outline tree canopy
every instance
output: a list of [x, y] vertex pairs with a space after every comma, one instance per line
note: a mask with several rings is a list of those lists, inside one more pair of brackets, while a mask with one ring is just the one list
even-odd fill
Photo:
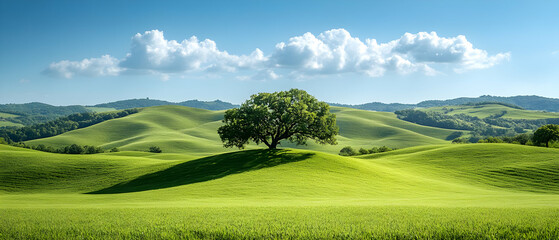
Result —
[[238, 108], [227, 110], [223, 121], [224, 125], [217, 130], [225, 147], [237, 147], [241, 149], [251, 141], [257, 144], [263, 143], [271, 149], [275, 149], [281, 140], [287, 140], [298, 145], [305, 145], [308, 139], [312, 139], [321, 144], [337, 144], [335, 136], [337, 135], [339, 130], [336, 124], [336, 114], [330, 113], [330, 109], [327, 103], [319, 101], [305, 91], [297, 89], [290, 89], [292, 90], [270, 93], [261, 93], [254, 95]]
[[559, 125], [552, 124], [548, 124], [541, 127], [537, 129], [534, 133], [533, 140], [536, 144], [540, 144], [545, 143], [547, 148], [548, 146], [549, 148], [549, 142], [552, 141], [559, 141]]

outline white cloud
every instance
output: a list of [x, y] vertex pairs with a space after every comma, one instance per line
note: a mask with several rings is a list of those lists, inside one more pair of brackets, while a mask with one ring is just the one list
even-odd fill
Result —
[[168, 79], [169, 73], [208, 72], [216, 73], [246, 70], [253, 72], [252, 77], [240, 73], [238, 79], [275, 79], [282, 77], [275, 72], [281, 71], [295, 77], [330, 74], [359, 73], [374, 77], [381, 77], [387, 72], [406, 74], [417, 72], [428, 75], [435, 75], [439, 73], [436, 69], [441, 65], [449, 65], [457, 72], [488, 68], [510, 58], [510, 53], [498, 53], [490, 56], [485, 50], [474, 48], [464, 35], [448, 38], [440, 37], [434, 32], [420, 32], [416, 34], [406, 33], [398, 39], [380, 44], [374, 39], [366, 39], [362, 41], [344, 29], [333, 29], [319, 34], [318, 36], [308, 33], [290, 38], [287, 42], [281, 42], [276, 45], [274, 51], [267, 57], [259, 48], [248, 55], [233, 55], [218, 49], [216, 43], [209, 39], [201, 41], [194, 36], [181, 42], [165, 39], [162, 31], [154, 30], [133, 36], [131, 49], [124, 59], [119, 60], [108, 55], [97, 58], [85, 59], [81, 61], [63, 61], [52, 63], [45, 72], [49, 75], [70, 78], [75, 75], [92, 76], [106, 76], [117, 75], [125, 71], [160, 75], [163, 80]]
[[115, 76], [119, 74], [123, 69], [118, 66], [119, 60], [108, 55], [104, 55], [100, 58], [83, 59], [82, 61], [70, 61], [64, 60], [59, 62], [51, 63], [48, 68], [44, 70], [45, 74], [56, 77], [71, 78], [75, 75], [92, 76]]
[[440, 37], [434, 32], [429, 33], [421, 32], [416, 34], [406, 33], [399, 39], [380, 44], [374, 39], [367, 39], [363, 42], [343, 29], [333, 29], [315, 36], [309, 32], [304, 35], [290, 38], [287, 43], [282, 42], [276, 45], [276, 49], [270, 59], [276, 67], [289, 68], [302, 74], [311, 74], [318, 73], [322, 74], [352, 72], [364, 73], [372, 77], [382, 76], [386, 71], [394, 71], [401, 74], [408, 74], [414, 72], [421, 72], [431, 76], [437, 72], [432, 68], [438, 64], [454, 64], [456, 71], [462, 72], [467, 70], [489, 68], [502, 61], [510, 58], [510, 53], [501, 53], [491, 56], [484, 50], [477, 49], [462, 35], [451, 38]]
[[143, 34], [138, 33], [132, 39], [132, 47], [130, 51], [120, 64], [120, 66], [130, 69], [153, 70], [163, 72], [181, 72], [195, 70], [226, 71], [232, 72], [239, 68], [250, 68], [265, 60], [262, 52], [258, 49], [248, 56], [243, 55], [241, 56], [230, 55], [225, 51], [220, 51], [214, 41], [207, 39], [200, 41], [194, 36], [179, 43], [174, 40], [166, 40], [162, 31], [154, 30], [147, 31]]

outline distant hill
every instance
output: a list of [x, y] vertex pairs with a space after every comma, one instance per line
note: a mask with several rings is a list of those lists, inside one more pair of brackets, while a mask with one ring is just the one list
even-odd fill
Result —
[[239, 106], [227, 102], [219, 101], [221, 100], [207, 101], [191, 100], [175, 103], [177, 102], [173, 102], [144, 98], [146, 99], [132, 99], [94, 105], [93, 107], [95, 107], [121, 109], [136, 108], [157, 106], [170, 105], [175, 105], [191, 107], [209, 110], [224, 110], [234, 108]]
[[[193, 155], [206, 155], [235, 150], [224, 148], [217, 132], [218, 127], [222, 125], [224, 111], [211, 111], [188, 107], [167, 105], [144, 108], [138, 113], [125, 117], [103, 122], [92, 126], [67, 132], [53, 137], [38, 139], [25, 142], [34, 146], [41, 144], [57, 148], [73, 144], [98, 146], [107, 149], [117, 147], [125, 151], [145, 151], [151, 146], [159, 146], [165, 153], [189, 153]], [[447, 138], [457, 131], [452, 130], [421, 126], [398, 119], [394, 113], [365, 111], [347, 108], [332, 107], [332, 111], [337, 115], [337, 122], [340, 128], [340, 134], [338, 138], [339, 145], [322, 145], [309, 141], [308, 146], [298, 146], [284, 142], [280, 147], [294, 147], [336, 153], [344, 146], [365, 147], [380, 146], [384, 145], [394, 148], [401, 148], [421, 145], [440, 144], [448, 144]], [[247, 147], [254, 148], [254, 144]]]
[[522, 96], [502, 97], [496, 96], [485, 95], [475, 98], [464, 97], [446, 100], [431, 100], [423, 101], [417, 104], [409, 104], [391, 103], [389, 104], [377, 102], [368, 103], [356, 105], [351, 105], [332, 103], [329, 105], [347, 107], [366, 110], [394, 112], [394, 111], [413, 108], [421, 108], [438, 107], [456, 105], [461, 105], [469, 103], [490, 102], [498, 102], [512, 104], [516, 105], [528, 110], [537, 110], [553, 112], [559, 112], [559, 99], [555, 98], [549, 98], [538, 96]]
[[526, 110], [516, 106], [505, 103], [480, 102], [482, 103], [473, 103], [461, 105], [438, 107], [423, 108], [419, 110], [452, 115], [464, 114], [482, 119], [487, 118], [499, 118], [514, 119], [518, 120], [522, 119], [527, 120], [546, 119], [559, 118], [559, 113], [554, 112], [550, 112], [530, 110]]
[[0, 104], [0, 127], [16, 127], [49, 121], [63, 116], [78, 113], [92, 112], [85, 107], [77, 105], [67, 106], [54, 106], [47, 104], [36, 102], [20, 104]]
[[69, 106], [55, 106], [43, 103], [36, 102], [21, 104], [0, 104], [0, 127], [20, 127], [54, 120], [60, 117], [66, 116], [77, 113], [94, 112], [103, 112], [126, 109], [147, 107], [167, 105], [176, 105], [211, 110], [224, 110], [234, 108], [239, 106], [218, 100], [212, 101], [208, 101], [190, 100], [176, 103], [162, 100], [145, 99], [134, 99], [124, 100], [90, 106], [73, 105]]
[[36, 102], [20, 104], [0, 104], [0, 112], [9, 113], [17, 115], [42, 115], [46, 116], [51, 115], [65, 116], [70, 114], [88, 112], [90, 111], [83, 106], [78, 105], [64, 106], [54, 106], [47, 104]]

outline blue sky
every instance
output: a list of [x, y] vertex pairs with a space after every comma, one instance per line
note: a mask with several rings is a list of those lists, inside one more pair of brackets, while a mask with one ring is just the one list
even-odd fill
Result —
[[146, 97], [172, 101], [219, 99], [240, 104], [252, 94], [296, 88], [304, 89], [322, 101], [355, 104], [375, 101], [413, 103], [430, 99], [444, 99], [467, 96], [472, 97], [486, 94], [499, 96], [536, 95], [559, 98], [559, 4], [554, 1], [283, 1], [7, 1], [0, 1], [0, 103], [20, 103], [36, 101], [57, 105], [93, 104], [125, 99]]

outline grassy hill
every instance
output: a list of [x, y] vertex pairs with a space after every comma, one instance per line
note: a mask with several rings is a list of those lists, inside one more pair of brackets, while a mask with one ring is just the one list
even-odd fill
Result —
[[556, 239], [559, 235], [559, 172], [559, 150], [506, 144], [449, 145], [415, 147], [354, 158], [307, 150], [249, 150], [196, 158], [189, 155], [167, 153], [125, 152], [88, 155], [69, 155], [48, 153], [0, 145], [0, 239], [64, 239], [81, 238], [104, 239], [388, 239]]
[[[315, 151], [290, 149], [278, 150], [249, 150], [198, 158], [187, 156], [178, 160], [168, 160], [169, 156], [175, 158], [174, 154], [159, 154], [141, 153], [135, 156], [125, 154], [69, 155], [47, 153], [0, 145], [0, 191], [11, 194], [4, 195], [4, 199], [18, 198], [23, 193], [71, 194], [68, 200], [77, 199], [94, 202], [113, 196], [112, 200], [117, 202], [152, 201], [187, 201], [194, 205], [225, 200], [242, 201], [248, 204], [262, 201], [277, 204], [292, 202], [318, 201], [339, 202], [347, 201], [411, 203], [422, 205], [438, 203], [449, 204], [466, 198], [473, 205], [499, 205], [501, 201], [514, 202], [534, 201], [540, 204], [557, 204], [559, 200], [559, 150], [506, 144], [474, 144], [468, 145], [445, 145], [416, 147], [380, 154], [365, 155], [358, 158], [344, 157]], [[506, 199], [513, 195], [516, 199]], [[10, 202], [17, 205], [22, 202]], [[76, 193], [90, 193], [85, 195]]]
[[506, 112], [501, 118], [516, 119], [530, 119], [528, 120], [536, 119], [559, 118], [559, 113], [551, 112], [536, 111], [532, 110], [527, 110], [515, 108], [501, 104], [495, 103], [487, 103], [489, 104], [471, 105], [443, 106], [444, 107], [434, 107], [423, 109], [422, 110], [426, 111], [430, 111], [448, 114], [452, 115], [459, 114], [464, 114], [481, 118], [485, 118], [489, 116]]
[[145, 98], [147, 99], [130, 99], [107, 103], [99, 104], [91, 107], [96, 108], [112, 108], [121, 110], [122, 109], [137, 108], [158, 106], [169, 105], [176, 105], [197, 108], [211, 110], [225, 110], [239, 106], [227, 102], [219, 101], [221, 100], [207, 101], [191, 100], [180, 102], [172, 102], [160, 100], [151, 99]]
[[525, 109], [534, 110], [554, 112], [559, 112], [559, 99], [555, 98], [549, 98], [537, 96], [520, 96], [502, 97], [496, 96], [484, 95], [476, 98], [463, 97], [445, 100], [428, 100], [413, 104], [389, 103], [389, 104], [378, 102], [374, 102], [356, 105], [339, 104], [333, 103], [330, 105], [335, 106], [348, 107], [366, 110], [395, 112], [393, 111], [416, 108], [422, 108], [439, 107], [461, 105], [473, 103], [492, 102], [497, 102], [516, 105]]
[[[72, 131], [53, 137], [28, 141], [30, 145], [42, 144], [55, 147], [65, 146], [75, 143], [82, 145], [94, 145], [109, 149], [113, 147], [118, 147], [122, 150], [144, 151], [154, 145], [161, 147], [164, 152], [185, 153], [204, 155], [232, 151], [222, 147], [217, 131], [223, 117], [223, 111], [214, 111], [178, 106], [158, 106], [143, 109], [138, 113], [123, 118], [111, 120], [89, 127]], [[448, 143], [445, 139], [455, 131], [422, 126], [397, 119], [393, 113], [367, 111], [345, 108], [333, 107], [331, 111], [337, 114], [337, 122], [340, 127], [339, 144], [334, 146], [330, 145], [318, 145], [310, 141], [308, 146], [296, 146], [284, 142], [283, 147], [293, 147], [316, 150], [332, 153], [337, 153], [343, 146], [350, 145], [356, 147], [386, 146], [399, 148], [430, 144], [443, 144]]]
[[[157, 106], [143, 109], [138, 113], [44, 139], [33, 140], [27, 143], [60, 146], [76, 143], [121, 148], [122, 152], [85, 155], [56, 154], [0, 145], [0, 239], [333, 239], [558, 239], [559, 233], [559, 150], [510, 144], [449, 144], [445, 139], [455, 131], [422, 126], [397, 119], [395, 114], [334, 107], [340, 129], [339, 146], [325, 146], [310, 144], [302, 149], [285, 148], [273, 151], [250, 145], [244, 152], [223, 148], [216, 131], [221, 123], [223, 111], [212, 111], [178, 106]], [[336, 154], [342, 146], [367, 147], [384, 145], [405, 148], [394, 151], [354, 157], [343, 157]], [[160, 146], [164, 152], [159, 154], [144, 152], [151, 145]]]
[[47, 104], [36, 102], [20, 104], [0, 104], [0, 127], [21, 127], [32, 124], [45, 122], [51, 120], [64, 116], [76, 113], [80, 113], [91, 112], [87, 108], [78, 105], [66, 106], [54, 106]]

